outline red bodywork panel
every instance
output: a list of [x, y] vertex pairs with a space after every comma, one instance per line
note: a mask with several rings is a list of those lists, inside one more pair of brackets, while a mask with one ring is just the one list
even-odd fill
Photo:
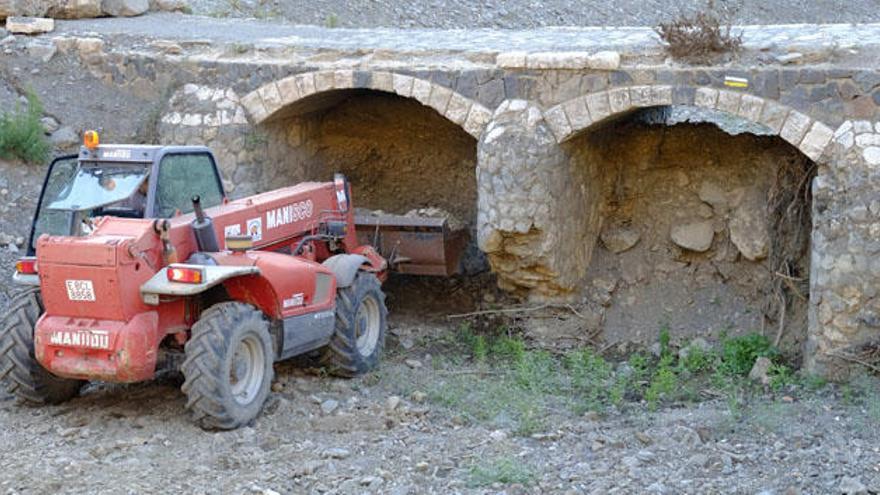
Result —
[[[198, 318], [199, 307], [187, 298], [173, 298], [154, 306], [144, 304], [139, 288], [165, 265], [162, 243], [154, 228], [154, 220], [104, 217], [97, 220], [95, 230], [86, 237], [42, 236], [37, 243], [38, 266], [45, 311], [35, 329], [36, 358], [45, 368], [57, 375], [72, 378], [125, 382], [146, 380], [154, 375], [160, 342], [168, 335], [186, 332]], [[321, 243], [297, 257], [288, 254], [304, 236], [316, 233], [321, 223], [329, 220], [346, 221], [346, 233], [339, 246], [342, 251], [366, 255], [376, 274], [384, 280], [386, 263], [370, 246], [358, 246], [351, 207], [346, 214], [339, 212], [334, 182], [306, 183], [226, 203], [206, 210], [221, 246], [226, 235], [252, 234], [255, 250], [244, 253], [211, 253], [219, 265], [257, 265], [261, 273], [227, 280], [223, 285], [232, 299], [253, 304], [274, 320], [334, 308], [336, 281], [331, 271], [319, 263], [331, 255]], [[194, 215], [188, 214], [170, 219], [169, 239], [176, 250], [178, 260], [185, 262], [198, 248], [191, 226]]]

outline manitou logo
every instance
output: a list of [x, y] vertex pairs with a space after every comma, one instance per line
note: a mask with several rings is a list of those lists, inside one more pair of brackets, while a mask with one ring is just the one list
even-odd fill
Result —
[[65, 331], [57, 331], [52, 333], [50, 337], [50, 343], [57, 346], [78, 347], [93, 349], [110, 349], [109, 335], [108, 331], [90, 330], [84, 331], [75, 331], [71, 332]]
[[272, 210], [266, 211], [267, 229], [271, 229], [285, 225], [311, 217], [313, 213], [314, 207], [312, 200], [305, 200], [305, 201], [294, 203]]

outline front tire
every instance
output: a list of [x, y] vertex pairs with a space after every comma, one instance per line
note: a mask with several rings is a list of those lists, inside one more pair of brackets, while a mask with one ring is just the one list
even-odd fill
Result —
[[193, 326], [191, 338], [185, 345], [186, 358], [182, 367], [185, 380], [182, 389], [188, 398], [186, 408], [191, 411], [195, 422], [205, 429], [231, 430], [247, 424], [258, 416], [269, 394], [273, 375], [274, 349], [269, 330], [269, 324], [262, 312], [247, 304], [236, 302], [224, 302], [216, 304], [205, 311]]
[[35, 357], [34, 334], [36, 322], [44, 310], [39, 289], [29, 289], [14, 298], [0, 324], [0, 381], [8, 392], [23, 401], [34, 405], [57, 404], [68, 400], [78, 395], [85, 382], [80, 380], [61, 378], [51, 374], [38, 363]]
[[385, 296], [375, 275], [360, 271], [351, 286], [339, 289], [337, 293], [336, 308], [335, 331], [330, 343], [325, 349], [322, 358], [322, 363], [329, 368], [331, 372], [339, 376], [352, 377], [365, 373], [377, 367], [384, 347], [387, 324], [387, 309], [385, 305]]

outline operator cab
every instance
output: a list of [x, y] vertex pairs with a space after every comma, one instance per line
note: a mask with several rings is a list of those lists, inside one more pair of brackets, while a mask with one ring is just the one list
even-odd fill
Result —
[[36, 241], [41, 234], [79, 236], [91, 233], [93, 219], [100, 216], [112, 216], [132, 218], [167, 218], [191, 212], [193, 208], [191, 198], [198, 193], [204, 208], [220, 205], [226, 197], [213, 154], [205, 146], [100, 145], [97, 132], [87, 131], [79, 154], [59, 157], [51, 163], [43, 185], [27, 248], [27, 256], [34, 256]]

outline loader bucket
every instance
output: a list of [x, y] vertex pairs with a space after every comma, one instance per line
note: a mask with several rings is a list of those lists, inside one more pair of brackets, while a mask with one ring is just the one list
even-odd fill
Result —
[[469, 238], [467, 229], [452, 231], [445, 218], [431, 217], [415, 217], [396, 215], [355, 215], [355, 221], [357, 236], [360, 243], [374, 246], [388, 261], [394, 271], [406, 274], [440, 276], [449, 276], [460, 272], [461, 259]]

